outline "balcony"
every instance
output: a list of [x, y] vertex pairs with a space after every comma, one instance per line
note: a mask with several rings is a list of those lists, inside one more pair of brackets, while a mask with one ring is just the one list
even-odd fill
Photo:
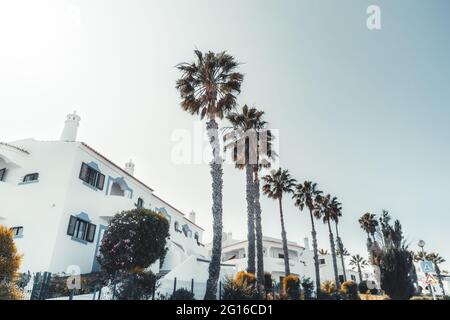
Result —
[[126, 197], [120, 196], [114, 196], [110, 195], [105, 197], [102, 201], [102, 203], [99, 208], [99, 215], [100, 217], [108, 220], [116, 214], [126, 210], [130, 210], [136, 208], [134, 202], [130, 199]]

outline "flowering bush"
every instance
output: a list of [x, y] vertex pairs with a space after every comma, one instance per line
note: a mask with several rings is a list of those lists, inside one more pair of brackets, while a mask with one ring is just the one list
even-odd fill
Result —
[[130, 211], [125, 211], [114, 216], [105, 234], [101, 243], [99, 256], [97, 258], [103, 270], [107, 272], [111, 277], [115, 277], [119, 273], [128, 273], [136, 268], [145, 269], [165, 255], [166, 251], [166, 242], [169, 235], [169, 223], [165, 217], [149, 209], [138, 208]]

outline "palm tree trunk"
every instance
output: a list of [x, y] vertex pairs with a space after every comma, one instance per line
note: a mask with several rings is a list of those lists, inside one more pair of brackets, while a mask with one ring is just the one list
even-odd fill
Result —
[[327, 224], [328, 222], [329, 231], [329, 235], [331, 251], [332, 257], [333, 265], [335, 276], [335, 283], [337, 292], [339, 291], [340, 285], [339, 277], [338, 272], [337, 266], [336, 251], [335, 247], [334, 238], [331, 228], [330, 222], [328, 219]]
[[290, 274], [289, 257], [288, 253], [287, 236], [285, 229], [284, 219], [282, 205], [282, 197], [280, 196], [278, 200], [279, 200], [280, 217], [281, 225], [281, 229], [282, 229], [281, 233], [283, 245], [284, 260], [285, 268], [285, 277], [289, 276]]
[[316, 285], [316, 293], [317, 297], [319, 296], [319, 292], [321, 284], [320, 279], [320, 270], [318, 252], [317, 233], [316, 234], [314, 219], [313, 214], [311, 209], [310, 208], [310, 213], [312, 232], [311, 231], [313, 243], [314, 265], [315, 265]]
[[210, 163], [212, 180], [212, 197], [213, 203], [212, 207], [213, 223], [213, 239], [211, 261], [209, 265], [209, 276], [206, 285], [205, 300], [216, 300], [217, 285], [220, 274], [222, 245], [222, 231], [223, 227], [222, 222], [222, 199], [223, 177], [222, 163], [220, 153], [219, 155], [220, 149], [218, 135], [218, 124], [213, 118], [207, 122], [207, 130], [211, 146], [213, 150], [213, 161]]
[[256, 234], [257, 270], [257, 281], [261, 287], [265, 286], [264, 285], [264, 261], [263, 242], [262, 223], [260, 199], [260, 189], [258, 173], [256, 170], [255, 174], [254, 189], [254, 200], [255, 228]]
[[255, 226], [254, 201], [253, 190], [254, 186], [253, 181], [253, 170], [252, 165], [248, 164], [246, 166], [246, 189], [247, 211], [248, 235], [247, 234], [248, 241], [247, 264], [247, 272], [255, 274], [256, 269], [255, 264]]
[[338, 228], [338, 224], [336, 221], [335, 225], [336, 229], [336, 237], [338, 246], [340, 253], [341, 267], [342, 265], [344, 281], [347, 281], [346, 271], [345, 269], [344, 252], [344, 247], [341, 239], [339, 235]]
[[361, 266], [360, 268], [360, 263], [358, 262], [357, 268], [358, 266], [358, 271], [360, 282], [361, 284], [363, 280]]
[[440, 268], [438, 266], [436, 262], [435, 264], [435, 268], [438, 279], [439, 285], [440, 285], [443, 297], [445, 297], [445, 291], [443, 283], [441, 276]]

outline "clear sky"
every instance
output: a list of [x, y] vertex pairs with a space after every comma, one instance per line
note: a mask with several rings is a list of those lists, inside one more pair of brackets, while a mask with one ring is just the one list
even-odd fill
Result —
[[[2, 1], [0, 5], [0, 141], [10, 141], [30, 137], [46, 140], [58, 139], [66, 114], [76, 109], [82, 118], [78, 137], [121, 165], [131, 158], [136, 164], [136, 175], [155, 189], [157, 194], [185, 212], [196, 210], [199, 224], [206, 229], [205, 240], [211, 239], [211, 181], [207, 165], [175, 165], [171, 159], [173, 131], [179, 129], [193, 130], [194, 118], [181, 110], [174, 85], [179, 73], [174, 67], [178, 62], [193, 60], [193, 49], [220, 51], [225, 49], [243, 63], [241, 67], [245, 79], [239, 101], [265, 110], [272, 127], [279, 129], [280, 161], [298, 180], [313, 179], [325, 191], [337, 196], [343, 204], [342, 233], [344, 244], [352, 254], [366, 254], [364, 233], [360, 230], [357, 220], [366, 211], [379, 214], [385, 208], [402, 221], [407, 240], [415, 250], [418, 239], [427, 241], [426, 251], [437, 251], [449, 261], [450, 197], [450, 75], [450, 4], [448, 0], [416, 1], [411, 0], [283, 1], [239, 0], [217, 1], [196, 0], [162, 1], [68, 1]], [[226, 165], [224, 179], [224, 227], [238, 238], [246, 237], [245, 174]], [[288, 239], [302, 243], [310, 233], [308, 215], [298, 211], [289, 199], [285, 200]], [[263, 230], [267, 236], [281, 236], [277, 203], [263, 198]], [[382, 30], [370, 31], [366, 28], [366, 9], [372, 3], [381, 7]], [[319, 225], [319, 248], [329, 248], [325, 226]]]

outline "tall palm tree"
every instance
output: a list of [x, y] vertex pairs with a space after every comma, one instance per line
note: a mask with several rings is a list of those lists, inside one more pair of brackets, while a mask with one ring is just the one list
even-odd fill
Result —
[[362, 257], [358, 254], [351, 256], [350, 265], [356, 267], [359, 275], [360, 283], [363, 281], [362, 276], [362, 271], [361, 267], [366, 266], [368, 265], [367, 261]]
[[288, 253], [287, 236], [285, 228], [284, 218], [282, 206], [282, 198], [284, 193], [293, 193], [296, 182], [295, 178], [292, 178], [288, 170], [282, 170], [280, 167], [277, 171], [273, 170], [270, 175], [262, 177], [264, 184], [262, 188], [263, 193], [271, 199], [278, 200], [279, 204], [280, 217], [281, 227], [281, 233], [283, 245], [284, 260], [285, 268], [285, 275], [286, 277], [290, 275], [289, 257]]
[[371, 241], [375, 241], [375, 238], [374, 238], [377, 226], [378, 226], [378, 222], [375, 215], [368, 212], [359, 218], [360, 227], [366, 232], [369, 243]]
[[310, 181], [306, 181], [302, 184], [297, 184], [293, 197], [295, 201], [295, 206], [299, 207], [302, 212], [305, 207], [309, 208], [308, 209], [310, 214], [311, 224], [311, 232], [313, 243], [313, 249], [315, 270], [316, 280], [316, 285], [317, 293], [319, 292], [321, 283], [320, 278], [320, 270], [318, 254], [318, 250], [317, 235], [315, 227], [315, 213], [317, 210], [317, 205], [316, 198], [323, 192], [318, 190], [317, 184]]
[[335, 277], [335, 283], [337, 288], [341, 287], [340, 286], [339, 276], [338, 272], [336, 254], [336, 250], [335, 246], [334, 237], [331, 226], [331, 221], [335, 221], [337, 218], [336, 208], [337, 198], [335, 197], [332, 198], [330, 194], [324, 196], [318, 196], [318, 202], [320, 206], [317, 213], [317, 216], [322, 218], [323, 222], [328, 225], [329, 234], [330, 246], [332, 258]]
[[319, 255], [328, 255], [328, 250], [324, 249], [321, 249], [318, 251]]
[[210, 51], [205, 54], [195, 49], [196, 61], [191, 63], [181, 63], [176, 66], [183, 73], [176, 83], [176, 89], [180, 92], [182, 109], [194, 115], [200, 115], [201, 119], [207, 118], [206, 126], [213, 157], [210, 164], [212, 180], [213, 243], [211, 261], [209, 265], [209, 275], [206, 288], [205, 299], [216, 299], [217, 284], [220, 273], [220, 266], [222, 246], [222, 195], [223, 181], [222, 158], [220, 152], [220, 143], [218, 137], [218, 126], [216, 119], [222, 119], [230, 110], [236, 106], [236, 95], [240, 93], [243, 75], [236, 71], [239, 64], [234, 57], [225, 52], [215, 53]]
[[256, 129], [265, 125], [265, 121], [261, 120], [265, 112], [259, 111], [255, 108], [250, 108], [246, 105], [244, 105], [241, 112], [232, 112], [226, 117], [232, 125], [233, 130], [224, 136], [226, 143], [225, 150], [230, 149], [233, 151], [233, 158], [236, 168], [246, 170], [246, 189], [247, 211], [248, 243], [247, 264], [247, 272], [255, 273], [256, 269], [255, 262], [256, 257], [255, 238], [255, 213], [254, 168], [256, 164], [257, 143], [256, 138]]
[[338, 224], [342, 215], [342, 210], [341, 203], [340, 203], [336, 201], [333, 205], [336, 213], [334, 222], [335, 222], [336, 237], [337, 247], [338, 245], [337, 253], [340, 258], [343, 272], [344, 281], [348, 281], [347, 280], [344, 257], [346, 255], [340, 253], [344, 253], [344, 246], [341, 238], [339, 234], [339, 231]]
[[445, 296], [445, 291], [442, 279], [441, 271], [439, 267], [439, 264], [445, 263], [447, 261], [437, 253], [430, 253], [430, 254], [426, 256], [426, 260], [432, 261], [434, 265], [436, 274], [438, 278], [439, 284], [441, 288], [443, 296]]

